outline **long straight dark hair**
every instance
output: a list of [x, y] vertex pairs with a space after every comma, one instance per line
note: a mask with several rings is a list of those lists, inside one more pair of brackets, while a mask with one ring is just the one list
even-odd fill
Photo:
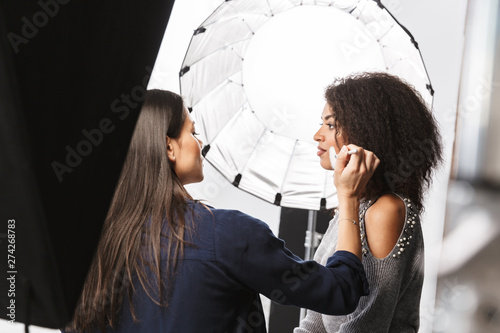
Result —
[[[129, 298], [132, 315], [136, 321], [132, 300], [134, 285], [130, 282], [135, 279], [157, 305], [168, 306], [168, 297], [171, 283], [169, 277], [173, 277], [176, 270], [177, 259], [182, 258], [186, 233], [191, 232], [184, 219], [189, 206], [187, 200], [192, 199], [173, 170], [173, 166], [167, 156], [167, 137], [176, 138], [180, 136], [182, 126], [186, 118], [182, 98], [175, 93], [159, 90], [149, 90], [147, 94], [137, 121], [128, 152], [103, 228], [100, 240], [72, 322], [67, 329], [71, 331], [85, 332], [98, 327], [103, 331], [115, 327], [125, 295]], [[167, 247], [162, 249], [161, 237], [168, 237]], [[162, 251], [167, 254], [162, 267], [160, 256]], [[157, 277], [153, 280], [146, 274], [148, 269]]]

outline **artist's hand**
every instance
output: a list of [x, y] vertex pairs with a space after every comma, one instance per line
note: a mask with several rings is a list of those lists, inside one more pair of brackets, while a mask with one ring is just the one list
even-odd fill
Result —
[[[334, 169], [334, 183], [336, 187], [339, 200], [343, 198], [355, 198], [360, 199], [367, 183], [380, 163], [380, 161], [374, 153], [352, 144], [351, 144], [342, 148], [337, 156], [337, 160]], [[348, 150], [357, 150], [357, 152], [351, 155], [348, 155]]]

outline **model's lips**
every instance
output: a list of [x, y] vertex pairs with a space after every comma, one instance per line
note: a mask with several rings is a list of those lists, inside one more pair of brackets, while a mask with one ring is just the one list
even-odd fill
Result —
[[317, 154], [318, 156], [322, 156], [326, 151], [326, 150], [321, 148], [321, 147], [318, 146], [318, 148], [317, 146], [318, 150]]

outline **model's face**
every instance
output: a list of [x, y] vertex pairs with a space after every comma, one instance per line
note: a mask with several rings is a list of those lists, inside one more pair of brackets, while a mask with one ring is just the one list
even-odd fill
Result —
[[[333, 170], [330, 161], [329, 148], [333, 146], [337, 155], [340, 151], [339, 145], [341, 147], [345, 144], [340, 132], [339, 133], [335, 127], [334, 129], [334, 119], [331, 107], [328, 103], [326, 103], [321, 116], [322, 121], [321, 126], [314, 136], [314, 140], [318, 142], [318, 151], [317, 153], [320, 158], [320, 163], [323, 168], [329, 170]], [[337, 138], [338, 144], [335, 139]]]
[[203, 158], [201, 154], [202, 145], [202, 141], [197, 138], [194, 124], [186, 110], [183, 111], [187, 114], [179, 137], [175, 139], [170, 139], [170, 145], [168, 148], [169, 159], [174, 163], [174, 170], [183, 185], [202, 181], [204, 177], [203, 172]]

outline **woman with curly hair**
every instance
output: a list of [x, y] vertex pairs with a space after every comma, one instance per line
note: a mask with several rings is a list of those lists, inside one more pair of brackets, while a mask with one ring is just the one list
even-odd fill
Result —
[[314, 309], [319, 312], [333, 314], [347, 314], [355, 309], [361, 296], [367, 294], [368, 288], [361, 260], [361, 244], [358, 224], [351, 223], [359, 213], [359, 197], [380, 161], [373, 153], [358, 147], [358, 152], [347, 164], [345, 148], [337, 162], [334, 180], [339, 194], [343, 217], [339, 231], [339, 240], [336, 250], [324, 265], [302, 260], [287, 249], [283, 241], [275, 237], [265, 223], [238, 211], [212, 208], [192, 199], [183, 185], [202, 181], [203, 177], [202, 156], [202, 142], [197, 138], [194, 125], [179, 95], [168, 91], [150, 90], [147, 94], [132, 137], [128, 152], [103, 229], [99, 244], [72, 321], [65, 330], [69, 332], [172, 332], [179, 333], [266, 332], [266, 327], [259, 294], [264, 294], [276, 302]]
[[[398, 78], [385, 73], [364, 73], [337, 80], [325, 91], [326, 104], [321, 117], [323, 122], [314, 137], [317, 142], [322, 168], [332, 169], [330, 161], [344, 144], [349, 143], [364, 147], [375, 153], [382, 162], [368, 183], [362, 196], [359, 218], [364, 266], [370, 286], [370, 294], [362, 297], [356, 309], [352, 314], [340, 316], [323, 315], [309, 310], [294, 333], [368, 332], [373, 333], [391, 332], [397, 333], [418, 331], [420, 298], [424, 275], [424, 249], [420, 219], [423, 209], [424, 191], [431, 181], [432, 171], [442, 160], [440, 137], [435, 119], [418, 93], [410, 86]], [[338, 233], [338, 215], [343, 213], [341, 207], [331, 222], [315, 255], [315, 260], [322, 264], [337, 246]]]

